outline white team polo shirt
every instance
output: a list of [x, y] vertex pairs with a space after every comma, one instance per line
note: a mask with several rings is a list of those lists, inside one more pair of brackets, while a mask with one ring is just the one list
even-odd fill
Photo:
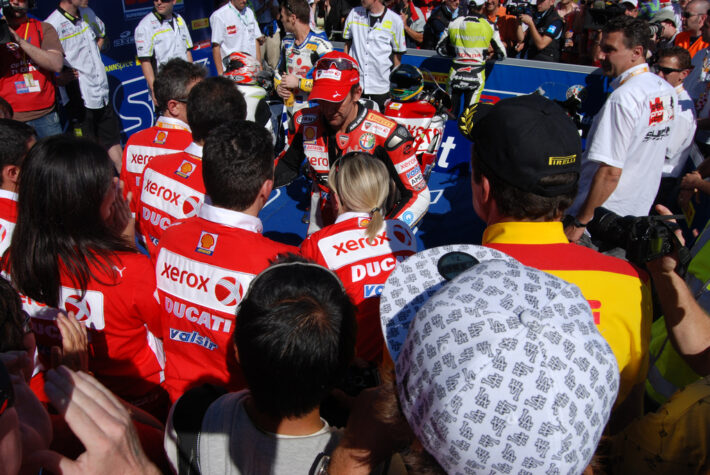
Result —
[[570, 211], [573, 215], [577, 213], [587, 196], [594, 176], [600, 163], [623, 169], [618, 186], [602, 206], [620, 215], [644, 216], [648, 214], [658, 190], [667, 149], [679, 111], [677, 95], [673, 87], [664, 80], [648, 71], [648, 66], [644, 63], [626, 71], [611, 83], [614, 92], [608, 97], [602, 108], [594, 118], [587, 141], [587, 148], [583, 157], [578, 196]]
[[155, 61], [158, 68], [171, 59], [176, 58], [187, 60], [187, 52], [193, 45], [186, 23], [180, 15], [174, 13], [171, 21], [159, 18], [155, 12], [151, 12], [143, 18], [137, 26], [134, 35], [138, 58], [155, 57]]
[[239, 12], [229, 0], [225, 5], [214, 12], [210, 17], [210, 23], [212, 31], [211, 38], [211, 43], [220, 45], [222, 59], [235, 52], [244, 52], [256, 58], [256, 39], [263, 36], [256, 20], [253, 12], [249, 7], [245, 7], [243, 11]]
[[389, 92], [390, 85], [389, 76], [393, 65], [390, 57], [392, 53], [406, 53], [406, 47], [403, 23], [400, 16], [387, 8], [371, 28], [368, 12], [364, 7], [356, 7], [351, 10], [344, 24], [343, 38], [352, 41], [350, 53], [360, 66], [361, 70], [361, 84], [366, 94], [383, 94]]
[[80, 89], [85, 106], [90, 109], [100, 109], [108, 104], [109, 88], [106, 72], [96, 42], [97, 37], [90, 25], [80, 17], [73, 21], [59, 10], [55, 10], [45, 21], [53, 25], [57, 32], [65, 53], [64, 64], [78, 71]]

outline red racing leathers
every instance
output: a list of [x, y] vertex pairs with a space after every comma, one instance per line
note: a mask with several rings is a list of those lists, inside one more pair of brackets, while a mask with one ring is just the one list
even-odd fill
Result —
[[347, 212], [338, 217], [335, 224], [326, 227], [310, 235], [301, 245], [301, 254], [334, 271], [342, 281], [348, 294], [358, 308], [357, 320], [358, 330], [356, 341], [356, 355], [368, 362], [381, 362], [384, 344], [379, 317], [379, 299], [384, 283], [396, 264], [416, 252], [417, 246], [413, 233], [406, 224], [398, 220], [386, 220], [374, 239], [367, 240], [365, 232], [371, 217], [366, 213]]
[[437, 154], [442, 142], [447, 117], [445, 113], [440, 113], [434, 105], [427, 101], [423, 100], [408, 102], [398, 102], [390, 100], [385, 103], [384, 115], [400, 124], [405, 126], [414, 139], [414, 149], [424, 175], [427, 180], [436, 162]]
[[196, 215], [204, 200], [205, 192], [201, 169], [202, 165], [202, 147], [192, 143], [183, 152], [155, 157], [146, 165], [140, 184], [140, 197], [137, 220], [147, 248], [153, 260], [157, 253], [156, 248], [164, 231], [175, 221]]
[[[157, 339], [162, 333], [159, 305], [155, 297], [155, 275], [153, 266], [147, 257], [136, 252], [117, 252], [115, 262], [109, 274], [98, 265], [90, 262], [90, 270], [93, 277], [89, 282], [83, 299], [80, 290], [75, 289], [66, 271], [61, 272], [60, 308], [68, 312], [74, 312], [77, 319], [87, 327], [89, 342], [89, 368], [108, 389], [132, 403], [140, 406], [146, 395], [158, 389], [163, 379], [164, 359], [161, 342]], [[55, 321], [57, 310], [22, 295], [23, 306], [30, 316], [40, 358], [44, 367], [48, 367], [51, 346], [61, 346], [62, 339]]]
[[307, 158], [313, 183], [311, 194], [311, 218], [309, 234], [334, 222], [335, 217], [333, 207], [329, 200], [329, 191], [327, 179], [330, 168], [338, 158], [349, 152], [358, 151], [371, 153], [385, 163], [396, 186], [394, 203], [388, 211], [387, 217], [399, 219], [412, 226], [418, 222], [427, 211], [430, 201], [429, 191], [416, 158], [412, 138], [407, 129], [379, 113], [365, 108], [359, 103], [357, 116], [347, 128], [345, 134], [336, 134], [328, 125], [321, 115], [318, 107], [300, 110], [294, 117], [296, 128], [287, 149], [278, 159], [275, 174], [275, 186], [282, 186], [296, 177], [302, 160]]
[[10, 244], [12, 235], [17, 219], [17, 194], [10, 191], [0, 189], [0, 256], [2, 256], [8, 248]]
[[297, 248], [272, 241], [261, 235], [263, 225], [257, 217], [204, 204], [196, 217], [185, 220], [166, 230], [158, 248], [155, 272], [161, 306], [164, 344], [166, 355], [166, 386], [173, 402], [197, 382], [209, 382], [237, 390], [246, 386], [235, 359], [231, 337], [234, 328], [235, 312], [252, 279], [266, 267], [280, 253], [297, 252]]
[[154, 126], [135, 133], [130, 136], [124, 148], [120, 178], [124, 183], [124, 198], [128, 192], [133, 192], [133, 198], [130, 203], [131, 211], [135, 214], [140, 198], [140, 180], [146, 165], [156, 156], [181, 152], [192, 143], [192, 136], [188, 125], [178, 119], [160, 116]]

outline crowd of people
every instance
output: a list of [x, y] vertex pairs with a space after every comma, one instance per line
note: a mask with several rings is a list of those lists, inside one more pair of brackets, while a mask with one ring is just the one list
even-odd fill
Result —
[[[192, 61], [189, 28], [173, 9], [177, 0], [157, 0], [135, 31], [137, 55], [157, 112], [155, 125], [132, 134], [122, 146], [99, 50], [106, 30], [85, 0], [62, 0], [45, 23], [28, 16], [29, 0], [11, 0], [4, 13], [12, 39], [0, 47], [0, 455], [6, 473], [334, 473], [706, 473], [710, 468], [710, 298], [710, 231], [694, 217], [699, 198], [710, 191], [708, 92], [710, 88], [710, 2], [694, 0], [684, 6], [647, 2], [605, 17], [584, 49], [611, 79], [612, 91], [592, 121], [583, 152], [579, 128], [563, 107], [537, 93], [488, 104], [478, 103], [489, 55], [575, 56], [580, 37], [566, 15], [586, 9], [566, 0], [506, 5], [518, 15], [499, 15], [497, 2], [446, 0], [439, 6], [409, 2], [407, 12], [375, 0], [347, 9], [346, 3], [281, 0], [279, 4], [233, 0], [217, 6], [210, 20], [216, 77]], [[417, 248], [416, 230], [431, 205], [428, 183], [446, 119], [463, 99], [458, 127], [470, 142], [472, 210], [486, 225], [480, 244], [450, 244], [428, 249]], [[287, 186], [304, 174], [310, 179], [308, 230], [298, 247], [266, 237], [260, 216], [275, 188]], [[426, 90], [421, 72], [400, 57], [413, 44], [429, 44], [453, 58], [448, 92]], [[263, 70], [274, 69], [274, 94], [283, 99], [287, 118], [283, 144], [264, 103]], [[316, 25], [321, 11], [342, 31], [346, 52], [337, 51]], [[400, 122], [400, 112], [414, 108], [427, 118], [431, 134], [419, 135]], [[55, 96], [66, 96], [64, 134]], [[675, 226], [673, 213], [686, 215], [689, 230]], [[504, 28], [517, 39], [507, 44]]]

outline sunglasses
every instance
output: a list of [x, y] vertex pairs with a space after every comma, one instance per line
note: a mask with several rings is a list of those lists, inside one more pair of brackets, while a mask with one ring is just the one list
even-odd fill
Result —
[[315, 69], [318, 70], [329, 69], [334, 66], [336, 69], [341, 71], [354, 70], [358, 70], [357, 64], [352, 60], [345, 58], [321, 58], [316, 64]]
[[681, 72], [685, 71], [682, 69], [678, 69], [666, 67], [664, 67], [657, 65], [655, 65], [652, 67], [655, 73], [661, 72], [665, 75], [672, 74], [670, 73], [677, 72]]
[[695, 16], [701, 15], [703, 13], [697, 13], [683, 12], [682, 15], [682, 17], [687, 19], [692, 17]]
[[14, 406], [14, 392], [11, 380], [8, 372], [3, 363], [0, 361], [0, 416], [2, 416], [6, 410]]

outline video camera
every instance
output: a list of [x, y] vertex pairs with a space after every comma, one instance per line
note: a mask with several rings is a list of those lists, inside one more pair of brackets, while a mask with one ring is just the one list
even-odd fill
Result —
[[511, 0], [506, 6], [506, 14], [509, 15], [518, 16], [523, 14], [532, 15], [534, 11], [532, 3], [527, 1], [519, 1]]
[[[13, 38], [9, 30], [9, 27], [5, 18], [0, 18], [0, 45], [3, 45], [13, 41]], [[9, 9], [14, 10], [15, 8], [10, 4], [10, 0], [0, 0], [0, 8], [3, 12], [3, 15], [7, 15], [7, 10]], [[28, 9], [31, 9], [35, 7], [35, 0], [28, 0]]]
[[672, 219], [684, 219], [683, 216], [662, 216], [658, 215], [637, 217], [633, 216], [622, 217], [604, 207], [600, 207], [595, 210], [594, 219], [586, 226], [593, 239], [600, 241], [608, 249], [619, 247], [625, 250], [627, 260], [643, 268], [647, 262], [664, 256], [678, 250], [680, 266], [684, 267], [689, 261], [689, 253], [680, 243], [674, 233], [677, 225], [667, 222]]
[[625, 9], [618, 1], [604, 0], [588, 0], [586, 3], [586, 8], [584, 9], [583, 28], [587, 30], [601, 30], [606, 23], [612, 18], [623, 15], [625, 13]]

